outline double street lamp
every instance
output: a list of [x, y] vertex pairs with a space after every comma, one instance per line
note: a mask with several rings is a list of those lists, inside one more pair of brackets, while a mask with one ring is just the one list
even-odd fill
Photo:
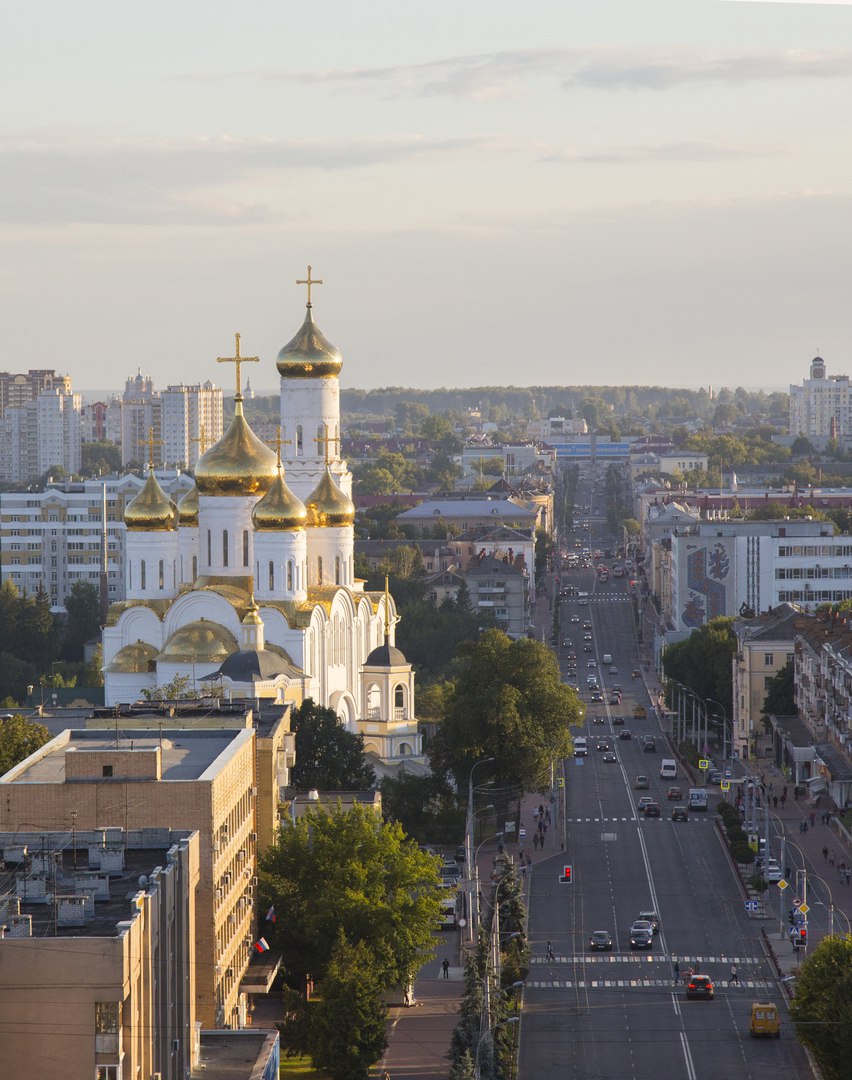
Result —
[[473, 856], [474, 787], [474, 775], [476, 768], [482, 765], [495, 762], [493, 757], [487, 757], [476, 761], [471, 768], [469, 778], [468, 805], [465, 833], [465, 855], [466, 867], [465, 890], [467, 901], [468, 927], [468, 942], [475, 942], [474, 925], [474, 912], [476, 908], [476, 897], [473, 891], [473, 885], [474, 871], [472, 865], [474, 861]]

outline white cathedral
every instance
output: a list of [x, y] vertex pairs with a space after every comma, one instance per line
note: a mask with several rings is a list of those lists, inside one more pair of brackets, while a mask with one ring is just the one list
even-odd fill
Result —
[[195, 469], [195, 485], [176, 505], [165, 493], [150, 468], [146, 484], [126, 508], [126, 599], [111, 606], [103, 636], [106, 705], [131, 702], [181, 676], [196, 690], [215, 688], [224, 697], [300, 702], [307, 697], [334, 710], [347, 730], [364, 733], [365, 749], [389, 765], [423, 757], [415, 716], [413, 671], [394, 643], [396, 610], [389, 593], [367, 593], [354, 574], [354, 507], [351, 500], [352, 476], [340, 454], [339, 376], [343, 357], [313, 322], [309, 270], [307, 313], [298, 334], [278, 352], [281, 422], [276, 453], [254, 434], [243, 413], [240, 367], [259, 358], [241, 356], [239, 334], [234, 356], [218, 359], [236, 363], [235, 417], [221, 439], [201, 455]]

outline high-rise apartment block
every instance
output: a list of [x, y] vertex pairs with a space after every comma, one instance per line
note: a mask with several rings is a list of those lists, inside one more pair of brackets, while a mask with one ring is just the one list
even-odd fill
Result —
[[203, 384], [188, 385], [180, 384], [168, 386], [165, 391], [156, 391], [149, 376], [143, 376], [140, 371], [136, 377], [127, 380], [121, 404], [121, 436], [122, 464], [147, 463], [150, 456], [156, 468], [166, 464], [179, 468], [192, 468], [200, 455], [203, 443], [205, 448], [220, 439], [223, 431], [223, 397], [221, 388], [208, 381]]
[[818, 355], [811, 362], [809, 378], [804, 379], [801, 386], [790, 385], [789, 422], [789, 435], [794, 436], [803, 435], [821, 449], [830, 439], [837, 439], [843, 444], [852, 443], [852, 389], [848, 375], [827, 375], [825, 360]]
[[81, 396], [72, 392], [70, 377], [40, 369], [18, 374], [0, 373], [0, 481], [10, 484], [29, 484], [57, 465], [69, 473], [79, 472], [81, 461]]

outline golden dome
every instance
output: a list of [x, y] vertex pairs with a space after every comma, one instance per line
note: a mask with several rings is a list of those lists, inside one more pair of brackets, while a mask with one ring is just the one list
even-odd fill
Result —
[[177, 523], [177, 507], [163, 490], [151, 469], [145, 484], [125, 508], [124, 516], [127, 529], [143, 531], [168, 531], [174, 529]]
[[202, 619], [181, 627], [169, 637], [157, 659], [161, 662], [179, 663], [184, 662], [211, 663], [220, 663], [230, 655], [238, 650], [237, 641], [227, 629], [211, 621]]
[[292, 340], [280, 350], [277, 359], [277, 367], [281, 377], [300, 378], [320, 378], [339, 375], [342, 365], [342, 356], [339, 350], [328, 341], [316, 326], [312, 317], [312, 306], [309, 301], [304, 322]]
[[355, 511], [353, 503], [341, 490], [335, 482], [327, 464], [325, 473], [317, 486], [306, 501], [308, 516], [308, 525], [312, 527], [331, 527], [350, 526], [354, 523]]
[[305, 528], [308, 518], [308, 513], [304, 505], [285, 483], [283, 471], [280, 467], [277, 476], [267, 492], [256, 504], [251, 515], [255, 530], [262, 531], [294, 530]]
[[223, 437], [199, 458], [194, 472], [199, 494], [225, 496], [244, 496], [265, 493], [277, 475], [277, 455], [254, 434], [243, 415], [242, 398], [235, 401], [235, 415]]
[[115, 655], [106, 670], [110, 673], [145, 673], [151, 670], [155, 658], [158, 650], [152, 645], [139, 640], [135, 643], [129, 644], [120, 649]]
[[180, 526], [197, 526], [199, 518], [199, 495], [197, 487], [194, 485], [180, 500], [178, 504], [178, 518]]

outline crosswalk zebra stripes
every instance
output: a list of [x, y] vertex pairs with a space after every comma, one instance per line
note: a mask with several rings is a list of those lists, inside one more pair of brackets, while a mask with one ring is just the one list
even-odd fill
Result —
[[706, 964], [715, 964], [727, 966], [734, 964], [740, 967], [761, 965], [765, 960], [760, 957], [748, 957], [722, 955], [716, 956], [667, 955], [663, 957], [658, 954], [616, 953], [601, 953], [597, 952], [588, 954], [582, 953], [560, 956], [556, 956], [554, 960], [548, 960], [542, 956], [533, 956], [530, 960], [530, 964], [614, 964], [623, 963], [646, 964], [661, 964], [670, 965], [676, 962], [682, 965], [698, 965], [703, 968]]
[[[526, 987], [534, 989], [580, 989], [584, 990], [595, 989], [664, 989], [671, 990], [679, 988], [671, 979], [610, 979], [578, 980], [566, 979], [564, 980], [527, 980]], [[741, 979], [738, 984], [728, 985], [724, 979], [715, 983], [716, 993], [740, 990], [763, 990], [773, 988], [775, 983], [768, 980], [755, 980]], [[683, 989], [682, 982], [679, 987]]]

